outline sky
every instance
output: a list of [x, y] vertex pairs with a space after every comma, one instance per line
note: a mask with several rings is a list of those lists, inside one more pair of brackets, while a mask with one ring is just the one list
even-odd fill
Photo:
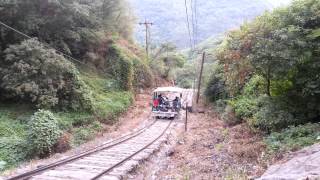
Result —
[[268, 0], [269, 2], [273, 4], [273, 5], [277, 7], [280, 6], [289, 4], [289, 3], [293, 1], [291, 0]]

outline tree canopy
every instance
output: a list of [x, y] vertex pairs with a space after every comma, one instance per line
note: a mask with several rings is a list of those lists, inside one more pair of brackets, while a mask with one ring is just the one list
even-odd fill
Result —
[[[106, 78], [114, 80], [117, 87], [122, 90], [131, 90], [135, 87], [151, 86], [152, 76], [144, 54], [132, 41], [132, 27], [134, 19], [128, 4], [125, 0], [24, 0], [14, 1], [0, 0], [0, 21], [16, 30], [0, 25], [0, 98], [7, 100], [20, 100], [34, 104], [38, 107], [45, 107], [49, 108], [59, 106], [74, 109], [80, 109], [76, 106], [86, 109], [84, 96], [91, 93], [84, 93], [85, 87], [80, 78], [81, 71], [89, 68]], [[79, 68], [66, 61], [76, 61], [85, 66]], [[72, 58], [67, 58], [60, 56], [61, 52]], [[27, 36], [36, 38], [30, 40]]]
[[[37, 37], [40, 41], [45, 42], [62, 51], [79, 58], [83, 57], [88, 50], [92, 49], [102, 41], [107, 33], [116, 33], [126, 39], [131, 39], [132, 35], [131, 31], [132, 19], [128, 6], [124, 0], [98, 0], [94, 1], [88, 0], [30, 0], [8, 1], [1, 0], [0, 3], [0, 21], [1, 21], [32, 37]], [[11, 30], [5, 28], [1, 25], [0, 29], [1, 33], [0, 35], [1, 49], [4, 50], [10, 44], [14, 44], [20, 42], [24, 37]]]
[[[266, 94], [272, 100], [263, 100], [270, 102], [262, 107], [260, 103], [256, 104], [262, 109], [255, 116], [246, 117], [256, 122], [272, 114], [287, 112], [287, 117], [292, 117], [291, 120], [287, 120], [282, 125], [298, 124], [302, 122], [314, 121], [318, 121], [320, 114], [320, 83], [319, 79], [320, 75], [319, 56], [319, 32], [320, 22], [319, 18], [320, 2], [316, 0], [299, 0], [287, 7], [278, 9], [272, 12], [267, 12], [256, 18], [253, 22], [242, 25], [240, 29], [229, 32], [227, 36], [216, 51], [217, 57], [223, 68], [224, 75], [220, 79], [224, 81], [229, 95], [237, 99], [232, 105], [237, 106], [244, 102], [243, 97], [249, 98], [247, 93], [244, 92], [246, 88], [256, 87], [252, 78], [261, 77], [265, 91], [255, 90], [260, 95]], [[283, 114], [273, 118], [274, 123], [279, 119], [284, 119]], [[275, 112], [275, 108], [271, 109], [268, 107], [277, 107], [277, 112]], [[218, 86], [210, 84], [208, 88], [210, 90], [211, 86]], [[272, 124], [270, 121], [265, 123]], [[271, 128], [269, 125], [266, 129]], [[283, 111], [279, 111], [282, 107]]]

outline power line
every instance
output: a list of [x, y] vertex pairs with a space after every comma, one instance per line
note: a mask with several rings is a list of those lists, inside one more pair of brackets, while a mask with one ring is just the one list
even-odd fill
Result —
[[186, 12], [187, 24], [188, 31], [190, 44], [191, 48], [191, 50], [193, 50], [192, 41], [190, 28], [189, 15], [188, 11], [187, 0], [185, 0], [185, 8]]
[[149, 47], [149, 53], [152, 54], [152, 44], [151, 41], [152, 43], [151, 34], [151, 28], [149, 28], [148, 31]]
[[[53, 49], [57, 52], [70, 59], [83, 65], [87, 65], [85, 63], [72, 57], [71, 56], [64, 53], [63, 52], [56, 49], [55, 48], [48, 45], [44, 43], [39, 41], [41, 43], [46, 47], [49, 48]], [[0, 24], [5, 27], [29, 39], [32, 39], [32, 37], [8, 25], [0, 21]], [[87, 66], [88, 67], [92, 68], [93, 67]]]
[[[195, 52], [196, 48], [197, 40], [197, 9], [197, 4], [196, 0], [190, 0], [192, 16], [192, 32], [193, 44], [193, 48], [191, 48], [191, 58], [197, 58], [197, 53]], [[197, 65], [195, 70], [196, 72], [193, 81], [193, 85], [194, 91], [195, 93], [197, 78], [197, 73], [199, 68]]]
[[[185, 0], [185, 9], [186, 13], [187, 25], [189, 36], [190, 44], [191, 54], [192, 52], [191, 57], [192, 58], [195, 52], [195, 46], [193, 45], [194, 41], [192, 41], [191, 34], [190, 26], [189, 17], [188, 9], [187, 0]], [[194, 37], [194, 20], [193, 9], [192, 0], [191, 0], [191, 4], [192, 16], [192, 25], [193, 31], [192, 29], [193, 39]], [[195, 92], [196, 84], [196, 74], [197, 74], [196, 72], [194, 79], [194, 83], [193, 88]]]
[[33, 38], [29, 36], [21, 32], [22, 31], [17, 30], [10, 26], [0, 21], [0, 24], [11, 30], [12, 30], [21, 35], [30, 39]]
[[[88, 65], [81, 61], [72, 57], [71, 56], [64, 53], [63, 52], [56, 49], [55, 48], [48, 45], [47, 44], [40, 41], [39, 41], [43, 46], [54, 50], [59, 53], [63, 55], [63, 56], [68, 58], [72, 60], [73, 61], [80, 63], [80, 64], [89, 68], [95, 71], [97, 70], [97, 69], [93, 67]], [[20, 35], [29, 39], [32, 39], [32, 37], [8, 25], [0, 21], [0, 25], [1, 25], [19, 34]], [[107, 74], [104, 75], [111, 76], [111, 74], [109, 74], [107, 73]], [[122, 82], [122, 79], [121, 80]]]
[[195, 23], [195, 42], [197, 45], [198, 41], [198, 15], [197, 4], [197, 0], [194, 0], [194, 9]]
[[195, 38], [195, 12], [194, 7], [193, 0], [190, 0], [191, 10], [192, 24], [192, 34], [193, 44], [194, 50], [196, 45]]

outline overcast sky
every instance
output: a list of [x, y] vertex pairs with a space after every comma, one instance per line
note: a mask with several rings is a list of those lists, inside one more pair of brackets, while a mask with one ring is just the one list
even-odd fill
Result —
[[288, 3], [292, 2], [292, 0], [267, 0], [275, 6], [280, 6], [290, 4]]

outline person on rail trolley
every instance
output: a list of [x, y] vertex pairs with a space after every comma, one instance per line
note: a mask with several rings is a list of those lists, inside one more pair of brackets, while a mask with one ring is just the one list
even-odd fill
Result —
[[159, 105], [160, 103], [159, 102], [159, 98], [155, 98], [153, 101], [153, 108], [157, 110], [158, 110]]
[[181, 102], [179, 97], [176, 97], [173, 101], [173, 108], [176, 112], [177, 111], [181, 108]]

